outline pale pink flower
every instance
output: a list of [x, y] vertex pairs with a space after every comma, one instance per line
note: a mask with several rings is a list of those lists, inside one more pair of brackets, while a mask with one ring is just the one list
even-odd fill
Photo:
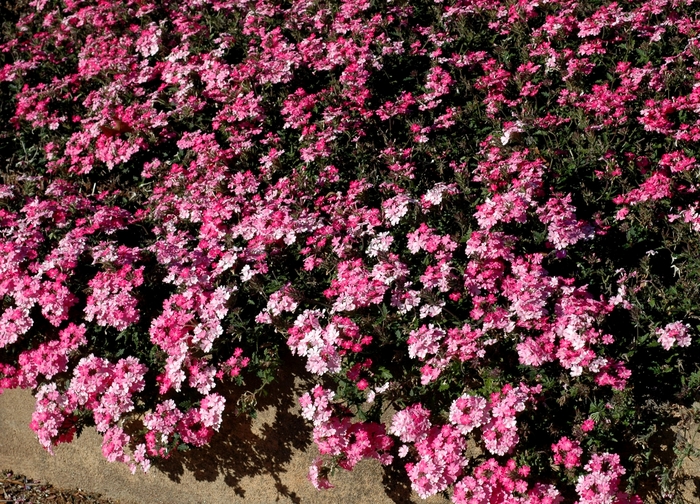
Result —
[[430, 412], [419, 403], [417, 403], [409, 407], [396, 413], [393, 418], [389, 432], [394, 435], [398, 436], [403, 443], [415, 442], [425, 437], [432, 425], [429, 419]]
[[322, 457], [317, 457], [309, 468], [308, 479], [317, 490], [328, 489], [335, 487], [330, 482], [328, 478], [327, 471], [324, 467]]
[[691, 337], [689, 333], [690, 326], [681, 322], [668, 323], [664, 328], [657, 328], [656, 333], [659, 342], [665, 350], [669, 350], [676, 344], [681, 347], [686, 347], [690, 345], [691, 341]]
[[440, 342], [446, 334], [444, 330], [436, 327], [432, 324], [428, 325], [422, 325], [419, 329], [411, 331], [407, 343], [408, 343], [409, 357], [424, 360], [428, 354], [435, 354], [439, 351]]
[[464, 394], [453, 402], [450, 408], [449, 418], [452, 423], [465, 435], [469, 433], [475, 428], [481, 427], [488, 421], [489, 415], [486, 398]]

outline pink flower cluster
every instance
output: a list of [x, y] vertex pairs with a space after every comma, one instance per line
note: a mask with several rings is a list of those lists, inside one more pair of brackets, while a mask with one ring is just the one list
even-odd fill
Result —
[[569, 194], [563, 198], [559, 197], [551, 198], [542, 208], [538, 209], [541, 221], [548, 226], [548, 239], [557, 250], [562, 250], [574, 244], [583, 239], [591, 239], [594, 235], [594, 229], [591, 225], [576, 220], [574, 212], [575, 208], [571, 203], [571, 195]]
[[[151, 322], [150, 331], [151, 341], [160, 347], [167, 355], [164, 372], [158, 377], [162, 394], [172, 388], [178, 391], [187, 376], [182, 366], [188, 367], [192, 383], [199, 382], [201, 369], [194, 354], [200, 351], [206, 352], [210, 351], [216, 339], [223, 334], [221, 321], [227, 312], [226, 303], [231, 294], [231, 289], [220, 287], [213, 290], [205, 290], [202, 285], [188, 287], [182, 294], [175, 294], [163, 303], [163, 312]], [[209, 375], [214, 376], [216, 371], [212, 370]], [[207, 387], [207, 390], [213, 386], [213, 382]]]
[[374, 304], [380, 303], [387, 288], [384, 282], [377, 278], [364, 268], [362, 258], [351, 261], [345, 261], [338, 264], [337, 271], [338, 278], [331, 282], [331, 287], [324, 292], [325, 296], [331, 299], [335, 299], [332, 309], [332, 313], [354, 310]]
[[584, 467], [588, 474], [582, 475], [578, 478], [576, 489], [581, 499], [576, 504], [606, 504], [610, 503], [631, 504], [641, 504], [642, 500], [637, 496], [631, 497], [627, 494], [619, 490], [622, 475], [626, 472], [620, 463], [620, 457], [616, 454], [605, 453], [601, 454], [593, 454], [588, 464]]
[[[433, 495], [453, 485], [462, 472], [463, 467], [467, 465], [467, 460], [463, 453], [466, 447], [466, 441], [459, 430], [449, 425], [439, 426], [433, 426], [429, 419], [430, 412], [418, 403], [394, 414], [389, 432], [399, 437], [402, 442], [413, 444], [417, 452], [419, 459], [417, 463], [410, 462], [405, 465], [414, 490], [423, 498]], [[405, 444], [400, 453], [403, 457], [407, 453], [408, 448]]]
[[131, 295], [131, 291], [143, 283], [143, 266], [134, 270], [129, 264], [114, 272], [99, 272], [89, 283], [93, 293], [88, 297], [85, 312], [85, 320], [89, 321], [96, 320], [98, 325], [111, 326], [119, 330], [125, 330], [129, 325], [138, 321], [139, 313], [136, 307], [138, 301]]
[[266, 308], [256, 317], [256, 321], [260, 323], [272, 323], [272, 317], [277, 317], [285, 312], [289, 312], [293, 313], [297, 308], [299, 304], [294, 298], [290, 283], [289, 282], [286, 286], [270, 295]]
[[[414, 490], [424, 498], [444, 490], [458, 481], [468, 463], [465, 452], [467, 445], [467, 437], [474, 429], [481, 428], [481, 438], [486, 449], [492, 454], [503, 455], [513, 450], [519, 439], [515, 417], [517, 413], [524, 411], [527, 402], [533, 400], [533, 395], [541, 393], [541, 386], [531, 388], [522, 384], [517, 387], [505, 386], [500, 393], [493, 393], [489, 400], [477, 396], [463, 395], [452, 403], [449, 415], [451, 425], [433, 426], [430, 420], [430, 411], [417, 403], [394, 414], [389, 432], [404, 442], [412, 444], [419, 458], [416, 463], [408, 462], [406, 468]], [[455, 486], [456, 502], [465, 502], [466, 489], [474, 479], [468, 476]], [[400, 456], [405, 456], [410, 448], [405, 444], [399, 451]], [[463, 489], [460, 495], [457, 490], [461, 485]]]
[[78, 326], [70, 324], [60, 332], [58, 340], [51, 340], [41, 344], [35, 349], [23, 352], [18, 359], [19, 366], [13, 379], [15, 382], [13, 386], [36, 388], [38, 384], [38, 378], [41, 374], [47, 379], [51, 379], [56, 374], [64, 372], [68, 369], [69, 357], [81, 346], [87, 343], [85, 336], [86, 329], [84, 325]]
[[172, 400], [166, 400], [158, 404], [153, 412], [146, 413], [143, 422], [148, 431], [145, 436], [147, 455], [165, 457], [169, 456], [171, 450], [177, 446], [176, 434], [183, 442], [192, 444], [196, 446], [202, 446], [208, 443], [214, 432], [219, 430], [222, 420], [222, 415], [225, 405], [225, 400], [221, 395], [213, 393], [206, 396], [200, 401], [199, 407], [191, 408], [183, 413]]
[[[393, 440], [386, 434], [384, 425], [371, 422], [353, 422], [350, 416], [343, 412], [338, 416], [332, 402], [335, 393], [318, 385], [311, 392], [305, 394], [299, 399], [302, 407], [302, 416], [314, 424], [313, 438], [322, 456], [333, 457], [343, 469], [351, 470], [364, 458], [373, 458], [384, 464], [390, 464], [394, 458], [387, 452], [393, 445]], [[322, 475], [323, 459], [317, 459], [311, 467], [309, 473], [309, 478], [316, 488], [329, 488], [331, 483]]]
[[690, 326], [681, 322], [674, 322], [666, 325], [665, 327], [656, 329], [656, 334], [659, 342], [665, 350], [670, 350], [674, 345], [674, 344], [680, 347], [688, 347], [691, 343], [691, 337], [689, 333]]
[[80, 360], [74, 370], [73, 375], [66, 392], [60, 392], [55, 383], [40, 385], [36, 396], [37, 404], [30, 426], [36, 432], [42, 446], [51, 452], [54, 444], [71, 441], [76, 430], [76, 413], [79, 409], [89, 411], [93, 414], [98, 432], [104, 433], [103, 452], [107, 460], [128, 463], [132, 458], [124, 451], [130, 438], [122, 430], [119, 421], [134, 408], [133, 396], [145, 387], [144, 374], [148, 370], [133, 357], [128, 357], [113, 364], [101, 358], [91, 355]]
[[463, 467], [467, 465], [467, 460], [463, 455], [466, 445], [466, 441], [458, 430], [449, 425], [431, 427], [420, 439], [413, 443], [419, 458], [416, 463], [408, 462], [405, 466], [413, 488], [424, 499], [446, 489], [455, 483], [463, 471]]
[[476, 428], [481, 428], [481, 436], [485, 447], [491, 454], [504, 455], [512, 451], [519, 441], [516, 418], [516, 414], [525, 410], [526, 403], [533, 400], [533, 396], [541, 392], [541, 386], [529, 387], [521, 383], [517, 388], [507, 384], [499, 393], [492, 394], [488, 402], [483, 398], [476, 396], [463, 395], [452, 403], [449, 418], [462, 434], [466, 435]]
[[562, 437], [558, 442], [552, 445], [553, 457], [554, 462], [557, 466], [563, 464], [566, 469], [572, 469], [580, 466], [581, 462], [580, 458], [583, 452], [578, 441], [570, 439], [566, 437]]
[[294, 354], [306, 357], [307, 361], [306, 367], [308, 371], [320, 375], [339, 372], [341, 368], [341, 358], [348, 352], [358, 353], [372, 341], [372, 337], [361, 334], [358, 326], [349, 318], [334, 315], [326, 327], [321, 327], [321, 321], [325, 315], [323, 311], [317, 310], [306, 310], [297, 317], [292, 328], [288, 329], [289, 337], [286, 343]]
[[518, 467], [514, 459], [509, 459], [502, 467], [496, 459], [491, 458], [473, 469], [473, 475], [465, 477], [456, 484], [452, 500], [456, 504], [478, 504], [488, 502], [522, 504], [557, 504], [564, 501], [559, 492], [553, 485], [538, 483], [528, 490], [528, 485], [526, 479], [530, 473], [530, 468], [526, 466]]

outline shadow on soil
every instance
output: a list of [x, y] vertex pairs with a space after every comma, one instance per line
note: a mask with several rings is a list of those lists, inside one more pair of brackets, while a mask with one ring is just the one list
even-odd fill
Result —
[[219, 391], [226, 398], [227, 404], [220, 431], [216, 433], [207, 448], [175, 453], [167, 460], [158, 461], [156, 466], [174, 481], [179, 482], [187, 469], [199, 481], [213, 482], [223, 475], [225, 483], [233, 489], [238, 496], [245, 497], [245, 490], [239, 485], [243, 478], [267, 473], [275, 479], [277, 492], [295, 502], [301, 502], [298, 496], [284, 485], [279, 476], [286, 471], [294, 451], [308, 449], [311, 443], [312, 428], [298, 413], [298, 397], [307, 391], [303, 385], [308, 379], [303, 369], [291, 369], [287, 366], [281, 366], [275, 383], [269, 386], [267, 395], [258, 394], [256, 410], [263, 412], [272, 411], [272, 423], [262, 423], [244, 414], [236, 414], [235, 406], [244, 390], [235, 386]]
[[[218, 390], [228, 401], [220, 430], [213, 438], [208, 448], [174, 453], [169, 459], [157, 461], [154, 465], [172, 480], [179, 483], [187, 470], [199, 481], [213, 482], [223, 476], [225, 482], [240, 497], [246, 497], [246, 491], [240, 484], [244, 478], [264, 474], [270, 475], [275, 481], [276, 490], [280, 496], [300, 504], [302, 499], [282, 482], [280, 475], [286, 472], [295, 452], [312, 450], [312, 425], [301, 417], [297, 399], [313, 387], [313, 378], [297, 360], [289, 359], [286, 365], [280, 367], [276, 381], [267, 387], [267, 394], [256, 397], [258, 415], [256, 419], [244, 414], [236, 414], [234, 406], [245, 389], [232, 386], [228, 390]], [[383, 484], [386, 495], [396, 503], [411, 502], [411, 486], [401, 463], [384, 467]]]

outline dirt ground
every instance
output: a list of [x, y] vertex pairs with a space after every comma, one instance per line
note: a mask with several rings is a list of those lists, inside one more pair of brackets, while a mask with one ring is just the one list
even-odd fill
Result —
[[[687, 450], [689, 454], [684, 460], [676, 475], [682, 485], [682, 496], [685, 502], [695, 504], [700, 503], [700, 425], [694, 422], [688, 420], [679, 414], [681, 427], [675, 431], [677, 439], [687, 446]], [[693, 410], [700, 411], [700, 403], [696, 402], [693, 406]], [[691, 412], [684, 412], [687, 416]]]

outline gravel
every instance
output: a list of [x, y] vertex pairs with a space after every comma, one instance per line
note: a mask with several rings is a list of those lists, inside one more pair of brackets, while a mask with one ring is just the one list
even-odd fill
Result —
[[119, 504], [119, 501], [103, 498], [98, 494], [84, 492], [79, 489], [69, 490], [57, 488], [52, 485], [32, 480], [8, 470], [1, 470], [0, 475], [0, 504], [17, 504], [21, 503], [34, 504]]

